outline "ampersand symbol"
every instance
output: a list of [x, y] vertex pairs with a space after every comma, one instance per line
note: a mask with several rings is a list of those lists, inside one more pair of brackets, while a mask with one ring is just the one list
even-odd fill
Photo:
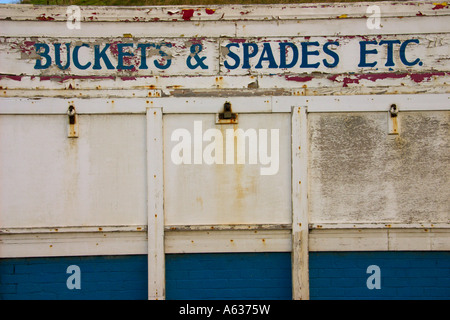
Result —
[[[202, 51], [202, 45], [200, 44], [195, 44], [190, 47], [190, 51], [191, 53], [187, 59], [186, 64], [187, 62], [187, 66], [191, 69], [195, 69], [200, 66], [203, 69], [208, 69], [208, 66], [204, 64], [203, 60], [204, 61], [207, 57], [200, 57], [199, 58], [198, 53]], [[191, 61], [193, 57], [197, 63], [194, 66]]]

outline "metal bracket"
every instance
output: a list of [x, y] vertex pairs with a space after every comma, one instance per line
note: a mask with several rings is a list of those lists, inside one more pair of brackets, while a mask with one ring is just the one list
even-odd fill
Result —
[[237, 124], [238, 122], [238, 115], [237, 113], [233, 113], [232, 110], [231, 103], [229, 102], [225, 102], [224, 105], [224, 111], [221, 113], [216, 114], [216, 124]]
[[68, 138], [78, 138], [79, 134], [78, 117], [75, 107], [72, 105], [70, 105], [67, 111], [68, 117]]
[[390, 107], [388, 115], [388, 134], [391, 135], [398, 135], [399, 133], [399, 125], [398, 114], [399, 110], [396, 104], [392, 104]]

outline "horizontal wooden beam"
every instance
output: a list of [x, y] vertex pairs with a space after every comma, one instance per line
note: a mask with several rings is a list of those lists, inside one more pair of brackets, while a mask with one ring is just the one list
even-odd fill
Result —
[[217, 231], [244, 230], [291, 230], [292, 226], [289, 224], [252, 224], [248, 225], [242, 224], [236, 224], [232, 225], [165, 225], [165, 231]]
[[161, 108], [164, 114], [188, 114], [217, 113], [222, 112], [224, 103], [228, 101], [232, 104], [233, 112], [240, 113], [291, 113], [293, 107], [301, 106], [306, 107], [308, 113], [317, 112], [388, 112], [391, 104], [396, 104], [400, 112], [413, 111], [450, 111], [450, 94], [407, 94], [403, 95], [371, 95], [327, 96], [262, 96], [252, 97], [246, 96], [242, 97], [205, 97], [135, 98], [131, 100], [127, 98], [108, 99], [110, 98], [75, 99], [53, 98], [49, 97], [43, 98], [0, 98], [0, 114], [43, 114], [66, 115], [68, 107], [73, 104], [78, 114], [123, 114], [134, 113], [145, 114], [148, 107], [156, 107]]
[[[138, 230], [139, 226], [125, 227], [103, 227], [96, 227], [65, 229], [55, 231], [50, 228], [43, 228], [34, 233], [22, 228], [15, 233], [0, 232], [0, 258], [28, 257], [110, 255], [147, 254], [147, 230]], [[427, 228], [402, 228], [393, 224], [391, 228], [376, 228], [359, 225], [360, 228], [354, 227], [344, 228], [343, 224], [334, 229], [329, 225], [323, 224], [324, 228], [315, 228], [309, 230], [309, 252], [324, 251], [427, 251], [450, 250], [450, 232], [447, 226]], [[244, 252], [290, 252], [292, 247], [292, 233], [290, 229], [250, 229], [230, 230], [191, 230], [165, 231], [165, 253]], [[103, 230], [94, 231], [99, 228]]]

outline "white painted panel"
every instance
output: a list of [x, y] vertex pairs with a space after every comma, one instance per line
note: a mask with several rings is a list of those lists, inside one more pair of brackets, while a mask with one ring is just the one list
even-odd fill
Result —
[[145, 115], [79, 115], [79, 138], [67, 138], [68, 117], [63, 115], [0, 115], [0, 218], [2, 227], [40, 227], [63, 226], [118, 225], [146, 224], [146, 176]]
[[[290, 165], [290, 114], [239, 114], [239, 125], [215, 125], [215, 114], [175, 115], [164, 115], [164, 173], [165, 221], [166, 225], [217, 224], [260, 224], [264, 223], [283, 224], [291, 223], [291, 215], [290, 196], [291, 192], [290, 177], [291, 170]], [[236, 158], [233, 164], [225, 164], [226, 153], [224, 140], [224, 164], [193, 164], [194, 151], [192, 142], [191, 164], [175, 164], [172, 160], [171, 154], [174, 147], [181, 142], [171, 140], [172, 133], [178, 129], [186, 128], [194, 140], [194, 121], [201, 121], [203, 134], [208, 129], [217, 128], [225, 139], [227, 129], [241, 129], [245, 131], [249, 129], [267, 129], [268, 142], [271, 136], [271, 129], [279, 130], [279, 155], [278, 172], [273, 175], [261, 175], [261, 168], [267, 168], [271, 164], [261, 165], [259, 156], [257, 164], [249, 164], [248, 140], [246, 144], [246, 159], [245, 164], [236, 164]], [[203, 150], [213, 142], [205, 141], [203, 145]], [[268, 151], [270, 156], [270, 144], [267, 142]], [[271, 163], [275, 167], [275, 159]]]

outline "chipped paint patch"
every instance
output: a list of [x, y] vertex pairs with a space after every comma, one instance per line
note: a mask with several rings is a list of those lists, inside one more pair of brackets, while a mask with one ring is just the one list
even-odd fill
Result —
[[182, 16], [183, 20], [188, 21], [193, 17], [194, 13], [195, 10], [193, 9], [182, 9]]
[[441, 3], [433, 3], [434, 7], [431, 9], [434, 10], [444, 9], [448, 8], [448, 6], [447, 2], [443, 2]]
[[422, 82], [431, 80], [433, 76], [445, 76], [450, 74], [450, 72], [429, 72], [425, 73], [416, 73], [412, 74], [408, 73], [391, 73], [369, 74], [360, 74], [348, 75], [340, 74], [329, 76], [328, 79], [334, 82], [342, 82], [344, 87], [348, 87], [348, 84], [359, 84], [361, 80], [368, 80], [374, 82], [379, 81], [377, 80], [394, 79], [409, 78], [416, 83], [420, 83]]
[[52, 21], [56, 19], [54, 18], [49, 16], [47, 17], [45, 13], [41, 14], [40, 16], [36, 17], [37, 20], [42, 21]]
[[315, 77], [311, 76], [296, 76], [286, 75], [285, 78], [286, 80], [291, 81], [302, 82], [306, 82], [310, 81]]

